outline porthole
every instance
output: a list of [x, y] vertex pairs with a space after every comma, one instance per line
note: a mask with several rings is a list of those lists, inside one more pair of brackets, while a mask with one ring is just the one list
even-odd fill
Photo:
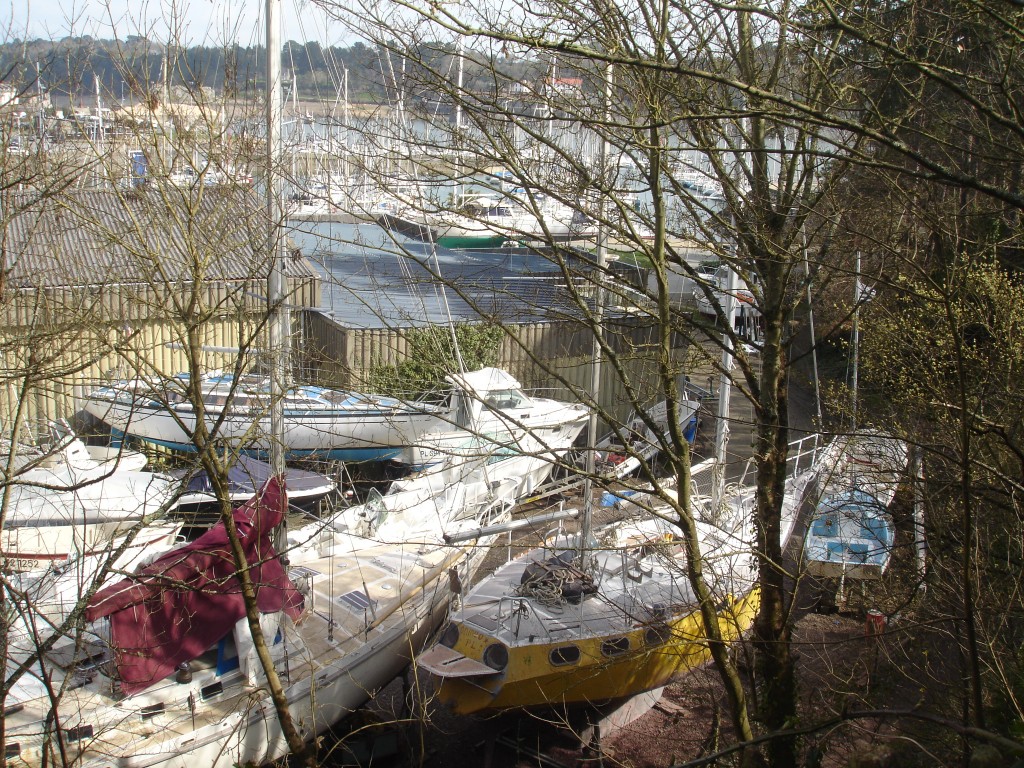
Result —
[[203, 687], [200, 691], [200, 698], [204, 701], [223, 693], [223, 683], [219, 681]]
[[602, 643], [601, 650], [603, 655], [607, 657], [614, 657], [627, 652], [630, 648], [630, 642], [628, 637], [619, 637], [606, 640]]
[[562, 666], [575, 664], [579, 662], [581, 655], [580, 649], [574, 645], [556, 647], [550, 652], [549, 657], [550, 663], [554, 666]]
[[489, 667], [498, 671], [504, 670], [508, 664], [509, 658], [509, 653], [507, 648], [501, 643], [493, 643], [486, 648], [483, 655], [483, 662]]
[[65, 730], [65, 738], [69, 743], [93, 738], [94, 734], [94, 729], [93, 725], [82, 725], [74, 727]]
[[668, 638], [672, 631], [665, 625], [651, 626], [646, 630], [644, 640], [646, 645], [653, 646], [662, 645]]

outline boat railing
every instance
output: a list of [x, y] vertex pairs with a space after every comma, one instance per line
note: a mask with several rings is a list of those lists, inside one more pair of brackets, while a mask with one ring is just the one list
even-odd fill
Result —
[[523, 621], [528, 623], [527, 629], [531, 635], [538, 635], [543, 633], [550, 642], [552, 635], [545, 623], [536, 616], [531, 600], [525, 596], [507, 596], [500, 597], [496, 618], [499, 631], [508, 631], [513, 637], [518, 638], [523, 630]]
[[712, 485], [714, 480], [713, 473], [714, 468], [717, 462], [713, 457], [700, 462], [698, 464], [691, 466], [690, 472], [691, 490], [694, 495], [711, 495]]
[[[814, 467], [818, 460], [821, 449], [821, 434], [814, 433], [789, 443], [787, 454], [787, 478], [794, 478], [800, 474]], [[756, 472], [756, 464], [755, 457], [751, 456], [746, 463], [737, 484], [742, 487], [754, 484], [753, 478]]]
[[[697, 515], [703, 519], [720, 522], [728, 505], [721, 506], [727, 498], [733, 504], [738, 503], [745, 508], [753, 502], [756, 468], [755, 458], [751, 457], [747, 461], [739, 477], [723, 488], [721, 474], [724, 470], [714, 458], [708, 459], [693, 466], [690, 471], [691, 493], [691, 504]], [[786, 468], [787, 484], [816, 467], [821, 455], [820, 434], [811, 434], [790, 443], [787, 453]]]
[[711, 390], [695, 384], [687, 378], [684, 383], [683, 390], [683, 394], [701, 403], [712, 398], [712, 394]]

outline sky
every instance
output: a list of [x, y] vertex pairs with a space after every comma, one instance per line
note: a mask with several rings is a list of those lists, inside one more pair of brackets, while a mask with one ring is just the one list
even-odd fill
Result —
[[[262, 0], [233, 1], [225, 0], [11, 0], [10, 5], [0, 5], [0, 17], [7, 39], [61, 39], [65, 37], [88, 35], [99, 39], [120, 38], [135, 34], [162, 41], [175, 37], [185, 45], [219, 45], [230, 39], [243, 46], [262, 44], [266, 41], [263, 23], [265, 4]], [[326, 45], [350, 45], [352, 38], [337, 22], [328, 20], [324, 11], [306, 0], [282, 0], [283, 39], [303, 42], [315, 40]], [[171, 34], [173, 18], [181, 21], [181, 34]]]

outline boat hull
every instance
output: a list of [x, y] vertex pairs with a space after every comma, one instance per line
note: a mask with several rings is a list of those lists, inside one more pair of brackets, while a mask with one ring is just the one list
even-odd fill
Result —
[[590, 223], [575, 225], [553, 220], [543, 225], [533, 216], [497, 221], [480, 220], [456, 215], [434, 221], [422, 214], [418, 216], [405, 216], [394, 213], [386, 213], [377, 217], [377, 223], [387, 230], [418, 241], [430, 243], [449, 249], [494, 249], [530, 241], [541, 241], [564, 243], [593, 238], [597, 231]]
[[[352, 461], [370, 461], [400, 459], [417, 434], [437, 425], [437, 413], [410, 413], [352, 414], [340, 412], [314, 413], [285, 412], [283, 444], [287, 446], [287, 456], [294, 459], [311, 457]], [[197, 425], [197, 418], [190, 412], [171, 411], [159, 404], [148, 406], [93, 398], [87, 401], [85, 409], [93, 416], [107, 423], [116, 437], [128, 436], [177, 451], [192, 452], [196, 450], [192, 437]], [[266, 456], [271, 448], [271, 426], [269, 417], [228, 413], [221, 421], [220, 414], [208, 414], [207, 425], [219, 441], [242, 448], [249, 455]]]
[[[43, 526], [24, 526], [13, 528], [6, 528], [0, 533], [3, 553], [0, 561], [4, 570], [22, 572], [32, 571], [68, 561], [73, 558], [101, 555], [112, 548], [112, 543], [117, 537], [127, 533], [138, 524], [138, 519], [98, 523]], [[142, 547], [152, 547], [157, 548], [174, 544], [181, 527], [180, 523], [154, 523], [145, 527], [135, 536], [130, 549], [137, 550]]]
[[452, 249], [490, 249], [499, 248], [507, 243], [507, 235], [489, 230], [470, 231], [454, 230], [450, 227], [438, 227], [393, 213], [386, 213], [378, 216], [377, 223], [384, 229], [417, 241], [436, 244], [441, 247]]
[[[628, 634], [602, 635], [567, 639], [561, 642], [540, 642], [509, 649], [509, 664], [501, 673], [461, 677], [439, 666], [442, 675], [433, 674], [430, 655], [419, 656], [418, 664], [431, 673], [438, 698], [457, 714], [496, 710], [597, 704], [624, 698], [664, 686], [677, 675], [689, 672], [710, 660], [710, 652], [700, 615], [690, 612], [665, 624], [640, 626]], [[751, 628], [760, 602], [758, 590], [754, 590], [738, 600], [729, 599], [729, 605], [719, 612], [719, 629], [727, 642], [737, 639]], [[466, 631], [463, 624], [463, 632], [454, 650], [469, 658], [483, 658], [485, 647], [494, 640]], [[551, 663], [571, 645], [579, 649], [579, 661], [573, 665]], [[629, 650], [610, 657], [607, 650], [621, 647], [628, 640]]]
[[149, 382], [123, 381], [89, 394], [84, 407], [90, 415], [108, 424], [115, 436], [132, 436], [164, 447], [187, 452], [197, 450], [193, 438], [199, 424], [197, 412], [202, 413], [208, 435], [219, 445], [257, 457], [267, 456], [273, 443], [284, 445], [288, 459], [315, 457], [355, 462], [393, 460], [416, 467], [442, 459], [452, 445], [479, 437], [517, 451], [522, 440], [556, 438], [552, 431], [564, 431], [582, 422], [589, 413], [583, 406], [526, 394], [516, 379], [502, 369], [484, 368], [477, 371], [448, 375], [449, 392], [437, 393], [446, 405], [302, 385], [289, 390], [284, 405], [282, 433], [274, 440], [269, 409], [270, 398], [264, 380], [257, 377], [210, 374], [200, 382], [202, 411], [185, 395], [183, 374], [154, 388]]
[[[4, 525], [0, 535], [0, 564], [9, 572], [33, 571], [66, 561], [97, 555], [112, 548], [112, 541], [146, 519], [158, 518], [174, 507], [177, 484], [168, 476], [142, 470], [147, 460], [143, 454], [114, 447], [87, 446], [63, 420], [49, 424], [51, 443], [44, 449], [33, 446], [19, 446], [14, 452], [2, 455], [5, 466], [14, 468], [4, 491]], [[170, 533], [158, 522], [143, 528], [131, 550], [145, 544], [157, 547], [173, 543], [177, 528]]]

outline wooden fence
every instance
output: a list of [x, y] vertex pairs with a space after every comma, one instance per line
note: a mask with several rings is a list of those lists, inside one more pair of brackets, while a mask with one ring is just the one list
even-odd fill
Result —
[[[559, 320], [506, 326], [507, 333], [501, 346], [496, 365], [512, 373], [529, 390], [540, 390], [554, 398], [574, 400], [591, 389], [593, 346], [593, 333], [579, 321]], [[371, 370], [377, 366], [397, 364], [409, 356], [408, 328], [359, 328], [345, 326], [317, 309], [303, 312], [300, 347], [306, 367], [300, 374], [323, 384], [359, 390], [367, 387]], [[654, 327], [649, 317], [625, 315], [609, 319], [605, 326], [606, 336], [624, 376], [620, 376], [612, 365], [606, 364], [601, 367], [600, 405], [616, 418], [625, 418], [632, 408], [625, 391], [623, 377], [640, 395], [640, 400], [652, 399], [657, 391], [658, 351]], [[685, 358], [685, 345], [677, 339], [672, 351], [673, 360], [680, 361]]]

